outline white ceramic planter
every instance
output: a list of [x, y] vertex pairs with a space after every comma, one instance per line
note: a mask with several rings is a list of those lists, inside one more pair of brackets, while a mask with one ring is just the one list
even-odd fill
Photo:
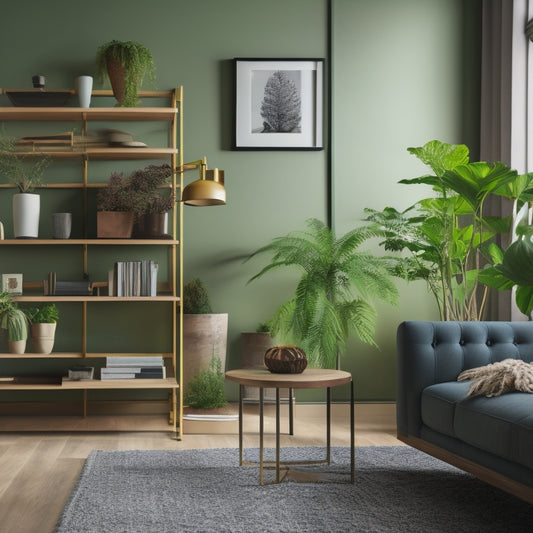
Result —
[[39, 194], [23, 193], [13, 195], [13, 225], [15, 238], [38, 238], [40, 207], [40, 198]]
[[26, 340], [15, 341], [7, 341], [9, 354], [10, 353], [19, 355], [25, 353], [26, 345]]
[[35, 353], [46, 354], [50, 354], [53, 348], [55, 337], [56, 323], [36, 323], [31, 325], [31, 334], [33, 350]]

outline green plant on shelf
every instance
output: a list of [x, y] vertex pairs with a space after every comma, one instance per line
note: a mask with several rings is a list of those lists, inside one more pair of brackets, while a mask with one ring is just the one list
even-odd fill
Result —
[[50, 163], [50, 158], [43, 156], [37, 158], [33, 157], [31, 162], [27, 153], [17, 151], [15, 138], [6, 136], [0, 136], [0, 174], [6, 182], [15, 185], [20, 193], [32, 193], [38, 187], [42, 185], [44, 172]]
[[15, 342], [25, 340], [27, 340], [28, 334], [28, 319], [26, 315], [17, 305], [13, 300], [10, 294], [6, 291], [2, 291], [0, 294], [0, 327], [7, 330], [7, 337], [9, 341]]
[[59, 312], [56, 305], [52, 303], [53, 304], [42, 304], [34, 306], [29, 308], [24, 311], [31, 323], [35, 324], [38, 323], [44, 323], [48, 324], [53, 323], [57, 323], [59, 319]]

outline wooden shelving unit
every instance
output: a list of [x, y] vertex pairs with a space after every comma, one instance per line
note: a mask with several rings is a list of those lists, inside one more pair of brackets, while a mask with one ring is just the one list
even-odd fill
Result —
[[[170, 91], [140, 91], [140, 98], [167, 99], [168, 105], [164, 107], [143, 107], [133, 108], [99, 107], [84, 108], [70, 107], [0, 107], [0, 121], [35, 122], [73, 121], [80, 123], [83, 135], [87, 134], [89, 122], [107, 122], [162, 121], [168, 123], [170, 144], [163, 147], [94, 147], [81, 143], [51, 150], [24, 152], [33, 157], [47, 156], [54, 160], [71, 159], [80, 159], [82, 173], [80, 181], [69, 183], [47, 183], [44, 187], [52, 189], [81, 189], [84, 205], [84, 234], [87, 238], [60, 239], [7, 239], [0, 242], [1, 254], [8, 253], [10, 249], [22, 247], [35, 247], [37, 255], [42, 247], [82, 247], [83, 272], [87, 271], [88, 258], [93, 247], [141, 247], [150, 246], [167, 247], [169, 256], [169, 278], [167, 282], [160, 284], [165, 290], [154, 297], [75, 296], [45, 296], [34, 293], [15, 298], [21, 302], [68, 302], [80, 304], [82, 310], [82, 350], [70, 352], [53, 352], [49, 355], [28, 353], [21, 355], [0, 353], [0, 360], [39, 360], [48, 359], [65, 360], [72, 359], [78, 364], [85, 359], [113, 356], [131, 356], [162, 355], [167, 362], [167, 379], [108, 380], [74, 381], [63, 380], [62, 384], [41, 384], [13, 383], [8, 376], [0, 378], [0, 391], [11, 390], [39, 391], [78, 390], [83, 393], [83, 416], [87, 416], [88, 390], [169, 389], [169, 422], [176, 438], [180, 439], [182, 434], [182, 392], [181, 388], [182, 362], [182, 343], [181, 339], [182, 315], [180, 300], [183, 284], [182, 268], [183, 256], [181, 244], [183, 232], [181, 204], [177, 203], [169, 224], [172, 239], [98, 239], [89, 237], [87, 226], [87, 191], [107, 184], [91, 182], [89, 165], [91, 161], [150, 160], [166, 160], [174, 169], [183, 164], [182, 148], [183, 144], [182, 120], [183, 89], [179, 87]], [[168, 327], [172, 348], [170, 353], [95, 353], [87, 350], [87, 307], [94, 302], [108, 303], [123, 302], [165, 303], [171, 306], [171, 323]], [[182, 174], [175, 173], [170, 188], [178, 195], [182, 186]], [[92, 93], [94, 105], [99, 106], [98, 97], [112, 97], [112, 91], [97, 90]], [[0, 188], [0, 194], [6, 194], [14, 186], [3, 184]], [[29, 286], [35, 287], [39, 282], [29, 282]]]

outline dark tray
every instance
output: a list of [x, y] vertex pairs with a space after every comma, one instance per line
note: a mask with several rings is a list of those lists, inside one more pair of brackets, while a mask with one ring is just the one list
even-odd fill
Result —
[[13, 90], [5, 89], [4, 92], [14, 106], [23, 107], [60, 107], [65, 105], [72, 95], [72, 91], [68, 90], [53, 90], [39, 89]]

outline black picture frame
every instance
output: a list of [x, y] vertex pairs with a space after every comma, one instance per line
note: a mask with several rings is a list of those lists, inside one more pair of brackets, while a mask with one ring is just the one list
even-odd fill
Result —
[[234, 58], [235, 84], [235, 129], [233, 150], [324, 150], [324, 58], [287, 59], [267, 58]]

